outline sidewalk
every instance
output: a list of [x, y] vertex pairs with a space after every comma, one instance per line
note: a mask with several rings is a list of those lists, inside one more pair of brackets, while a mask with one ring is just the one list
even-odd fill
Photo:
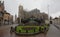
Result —
[[18, 25], [19, 24], [13, 24], [11, 25], [6, 25], [0, 26], [0, 30], [7, 29], [5, 28], [10, 28], [12, 25], [14, 27]]
[[47, 37], [60, 37], [60, 31], [56, 26], [55, 28], [54, 24], [51, 24], [46, 36]]
[[60, 25], [54, 24], [55, 27], [59, 29], [60, 29]]
[[0, 30], [1, 30], [11, 27], [11, 25], [2, 25], [4, 26], [0, 26]]

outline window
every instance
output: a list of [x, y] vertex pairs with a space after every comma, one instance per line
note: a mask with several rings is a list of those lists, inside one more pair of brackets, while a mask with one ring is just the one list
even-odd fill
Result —
[[2, 12], [0, 12], [0, 17], [2, 17]]

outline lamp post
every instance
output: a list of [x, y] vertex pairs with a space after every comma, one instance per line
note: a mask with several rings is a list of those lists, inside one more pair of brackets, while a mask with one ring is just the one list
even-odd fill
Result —
[[50, 23], [50, 18], [49, 7], [49, 3], [48, 6], [48, 15], [49, 25]]

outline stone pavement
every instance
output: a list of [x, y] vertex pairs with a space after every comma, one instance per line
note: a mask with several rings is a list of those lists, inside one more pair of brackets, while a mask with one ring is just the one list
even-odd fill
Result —
[[59, 29], [60, 29], [60, 25], [56, 24], [54, 24], [55, 27]]
[[47, 33], [46, 37], [60, 37], [60, 30], [52, 24], [51, 24], [48, 32]]

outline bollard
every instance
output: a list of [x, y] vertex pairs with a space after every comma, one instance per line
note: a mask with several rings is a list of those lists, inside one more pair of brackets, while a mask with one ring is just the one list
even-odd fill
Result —
[[19, 33], [21, 33], [21, 30], [19, 30]]
[[28, 30], [26, 30], [26, 33], [28, 33]]
[[35, 32], [35, 27], [34, 29], [34, 34]]
[[41, 27], [39, 27], [39, 33], [41, 31]]
[[15, 26], [15, 32], [16, 30], [17, 26], [16, 28]]

